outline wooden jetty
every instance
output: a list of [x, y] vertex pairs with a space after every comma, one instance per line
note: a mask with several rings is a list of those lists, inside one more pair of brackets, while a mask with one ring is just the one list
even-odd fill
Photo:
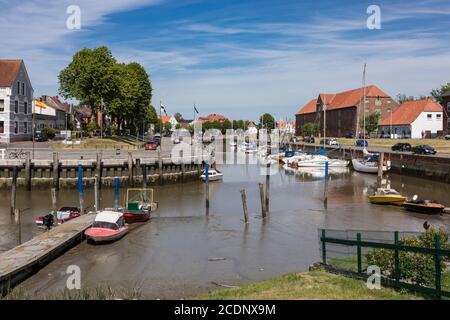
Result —
[[80, 242], [84, 239], [84, 231], [92, 225], [95, 217], [95, 213], [89, 213], [72, 220], [43, 233], [28, 241], [10, 250], [0, 254], [0, 295], [6, 294], [8, 290], [12, 288], [36, 272], [44, 266]]

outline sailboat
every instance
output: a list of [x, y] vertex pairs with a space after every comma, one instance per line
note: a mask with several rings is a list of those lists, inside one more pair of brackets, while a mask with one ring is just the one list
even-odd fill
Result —
[[[352, 158], [352, 165], [354, 170], [359, 172], [368, 173], [378, 173], [379, 163], [380, 159], [378, 154], [374, 154], [370, 153], [364, 147], [363, 152], [363, 158]], [[363, 117], [364, 121], [363, 128], [363, 134], [364, 144], [365, 146], [366, 134], [365, 118], [366, 102], [366, 65], [365, 63], [363, 74], [363, 92], [362, 96], [363, 106]], [[382, 171], [386, 172], [390, 170], [390, 161], [385, 161], [382, 165]], [[357, 112], [357, 126], [355, 138], [356, 139], [358, 138], [359, 124], [359, 112]]]

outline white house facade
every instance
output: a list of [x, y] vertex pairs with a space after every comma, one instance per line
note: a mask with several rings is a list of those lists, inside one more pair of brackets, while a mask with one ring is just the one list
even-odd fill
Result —
[[412, 138], [416, 139], [425, 138], [431, 138], [443, 133], [443, 119], [444, 113], [443, 107], [429, 98], [424, 99], [409, 101], [404, 103], [395, 111], [390, 115], [383, 119], [379, 127], [379, 130], [383, 136], [389, 135], [395, 138]]
[[7, 143], [26, 140], [31, 140], [32, 136], [32, 115], [33, 89], [23, 60], [0, 60], [0, 143]]

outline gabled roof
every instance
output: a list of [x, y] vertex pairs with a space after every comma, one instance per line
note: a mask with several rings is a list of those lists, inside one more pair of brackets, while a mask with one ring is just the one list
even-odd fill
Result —
[[[363, 87], [330, 95], [330, 94], [318, 96], [321, 98], [322, 102], [326, 102], [327, 106], [327, 110], [341, 109], [351, 107], [358, 106], [361, 101], [363, 97]], [[365, 93], [368, 98], [374, 97], [389, 98], [390, 96], [373, 84], [369, 86], [365, 87], [366, 91]], [[325, 100], [322, 99], [323, 96]]]
[[318, 99], [313, 99], [310, 101], [297, 112], [296, 115], [306, 114], [310, 113], [314, 113], [316, 112], [317, 100]]
[[392, 113], [392, 120], [390, 115], [386, 117], [381, 121], [380, 125], [384, 126], [391, 125], [409, 125], [415, 121], [419, 115], [423, 112], [443, 112], [443, 107], [439, 104], [435, 102], [430, 98], [426, 98], [418, 100], [408, 101], [399, 106], [397, 110]]
[[442, 97], [450, 97], [450, 90], [442, 94]]
[[23, 60], [0, 60], [0, 87], [10, 87], [14, 84], [13, 83], [16, 78], [19, 71], [22, 63], [23, 63]]
[[172, 117], [171, 115], [166, 115], [168, 116], [161, 116], [161, 118], [160, 118], [162, 123], [164, 124], [168, 122], [169, 122]]

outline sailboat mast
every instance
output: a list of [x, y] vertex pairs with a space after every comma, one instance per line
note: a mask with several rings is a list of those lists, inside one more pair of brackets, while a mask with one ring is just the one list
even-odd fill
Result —
[[364, 144], [365, 146], [366, 136], [366, 64], [364, 65], [363, 80], [363, 93], [364, 91], [363, 98], [363, 128], [364, 126], [363, 135]]

